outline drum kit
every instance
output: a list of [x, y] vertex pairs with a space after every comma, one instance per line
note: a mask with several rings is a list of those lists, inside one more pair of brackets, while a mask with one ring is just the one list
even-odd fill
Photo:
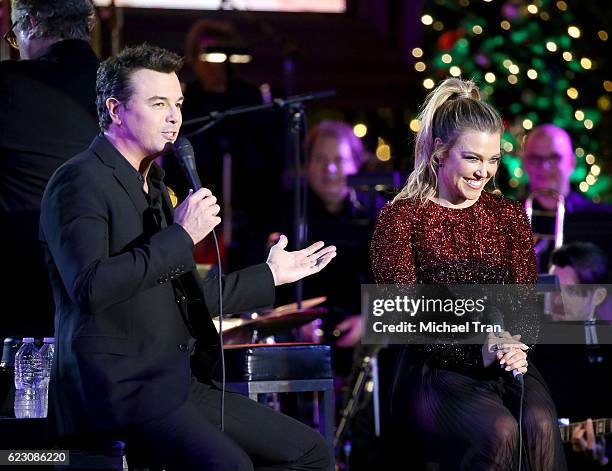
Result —
[[[257, 343], [278, 335], [285, 333], [321, 318], [327, 314], [327, 309], [318, 306], [326, 301], [326, 296], [303, 300], [299, 309], [297, 303], [293, 303], [253, 313], [242, 313], [234, 317], [223, 319], [223, 337], [225, 345], [231, 345], [251, 343]], [[220, 323], [217, 317], [212, 321], [219, 332]]]

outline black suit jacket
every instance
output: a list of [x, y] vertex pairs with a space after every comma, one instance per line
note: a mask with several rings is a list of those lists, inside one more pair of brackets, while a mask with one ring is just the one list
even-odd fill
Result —
[[98, 59], [87, 42], [79, 40], [63, 40], [52, 45], [36, 60], [0, 61], [0, 228], [0, 257], [4, 264], [0, 293], [3, 298], [11, 297], [19, 303], [19, 314], [5, 315], [0, 326], [0, 338], [12, 334], [27, 336], [47, 336], [52, 334], [53, 314], [50, 299], [48, 281], [42, 253], [38, 241], [38, 224], [41, 199], [46, 185], [53, 172], [70, 157], [86, 149], [98, 131], [95, 88]]
[[[134, 172], [121, 161], [123, 157], [104, 136], [99, 135], [87, 150], [60, 167], [51, 179], [43, 197], [41, 216], [41, 237], [45, 250], [56, 306], [55, 324], [57, 341], [56, 359], [52, 376], [52, 404], [57, 415], [59, 433], [65, 435], [90, 430], [100, 431], [120, 428], [164, 414], [179, 406], [187, 397], [191, 380], [190, 359], [194, 336], [213, 359], [218, 352], [218, 336], [209, 316], [218, 312], [218, 286], [216, 280], [201, 282], [194, 267], [192, 240], [181, 226], [172, 223], [172, 209], [166, 189], [162, 183], [163, 209], [168, 226], [150, 236], [145, 235], [143, 221], [135, 203], [140, 196], [133, 186]], [[274, 281], [268, 265], [262, 264], [226, 276], [223, 280], [224, 313], [269, 306], [274, 300]], [[155, 164], [150, 172], [162, 172]]]

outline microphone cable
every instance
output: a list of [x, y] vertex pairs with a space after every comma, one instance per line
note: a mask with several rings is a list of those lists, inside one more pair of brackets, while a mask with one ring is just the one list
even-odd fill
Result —
[[219, 306], [219, 332], [221, 355], [221, 396], [220, 419], [220, 431], [224, 433], [224, 419], [225, 397], [226, 372], [225, 365], [223, 330], [223, 298], [222, 275], [222, 266], [219, 245], [215, 229], [213, 228], [212, 232], [216, 253], [218, 268], [218, 284]]
[[517, 378], [520, 384], [521, 389], [519, 411], [519, 421], [518, 425], [519, 429], [519, 448], [518, 471], [521, 471], [522, 459], [523, 441], [522, 424], [523, 414], [524, 392], [525, 388], [524, 383], [524, 378], [522, 374], [517, 376]]

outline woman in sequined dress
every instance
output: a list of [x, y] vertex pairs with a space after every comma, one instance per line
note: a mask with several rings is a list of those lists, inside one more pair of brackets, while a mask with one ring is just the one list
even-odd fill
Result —
[[[431, 92], [423, 108], [415, 150], [415, 168], [401, 192], [380, 212], [371, 246], [372, 266], [377, 284], [442, 284], [465, 283], [500, 284], [533, 284], [537, 279], [531, 229], [523, 209], [519, 204], [486, 191], [487, 183], [491, 184], [500, 164], [500, 141], [504, 126], [497, 112], [480, 99], [479, 91], [472, 82], [448, 78]], [[527, 361], [526, 346], [506, 331], [498, 338], [489, 338], [485, 345], [430, 344], [421, 349], [404, 348], [398, 367], [392, 406], [394, 421], [401, 425], [394, 435], [415, 443], [426, 461], [439, 462], [443, 469], [480, 470], [516, 470], [518, 463], [520, 385], [509, 372], [515, 368], [524, 374], [523, 431], [523, 469], [543, 471], [566, 470], [554, 404], [540, 375]], [[500, 345], [504, 350], [495, 352], [494, 345]], [[537, 329], [535, 322], [524, 329]]]

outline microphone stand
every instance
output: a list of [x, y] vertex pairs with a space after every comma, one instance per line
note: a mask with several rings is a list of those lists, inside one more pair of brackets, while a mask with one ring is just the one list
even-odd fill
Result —
[[[183, 137], [189, 138], [201, 134], [214, 126], [227, 117], [253, 112], [276, 108], [287, 110], [290, 115], [291, 125], [291, 147], [293, 151], [294, 173], [294, 212], [293, 229], [294, 247], [297, 251], [302, 248], [307, 238], [306, 200], [307, 190], [306, 180], [302, 175], [303, 162], [301, 137], [305, 134], [305, 123], [304, 102], [331, 97], [335, 95], [334, 90], [292, 96], [285, 99], [275, 99], [271, 102], [259, 105], [234, 107], [224, 111], [214, 111], [202, 117], [185, 121], [183, 125], [206, 123]], [[298, 309], [301, 308], [303, 297], [303, 281], [299, 280], [295, 285], [295, 296]]]
[[[304, 107], [300, 101], [289, 106], [289, 110], [291, 121], [291, 144], [293, 149], [294, 169], [294, 206], [293, 233], [294, 247], [297, 251], [304, 246], [307, 236], [307, 229], [308, 231], [306, 212], [307, 204], [307, 185], [305, 179], [302, 174], [303, 165], [301, 137], [306, 133]], [[295, 285], [295, 297], [298, 311], [302, 307], [303, 293], [303, 279], [299, 279]]]
[[183, 136], [189, 138], [199, 134], [205, 131], [227, 117], [251, 112], [268, 110], [274, 108], [286, 109], [295, 104], [332, 97], [336, 95], [335, 90], [327, 90], [327, 91], [303, 94], [299, 95], [291, 96], [285, 99], [278, 98], [273, 100], [269, 103], [265, 103], [258, 105], [244, 106], [240, 106], [221, 111], [214, 111], [201, 117], [185, 121], [181, 125], [186, 126], [201, 123], [206, 123], [205, 125]]

